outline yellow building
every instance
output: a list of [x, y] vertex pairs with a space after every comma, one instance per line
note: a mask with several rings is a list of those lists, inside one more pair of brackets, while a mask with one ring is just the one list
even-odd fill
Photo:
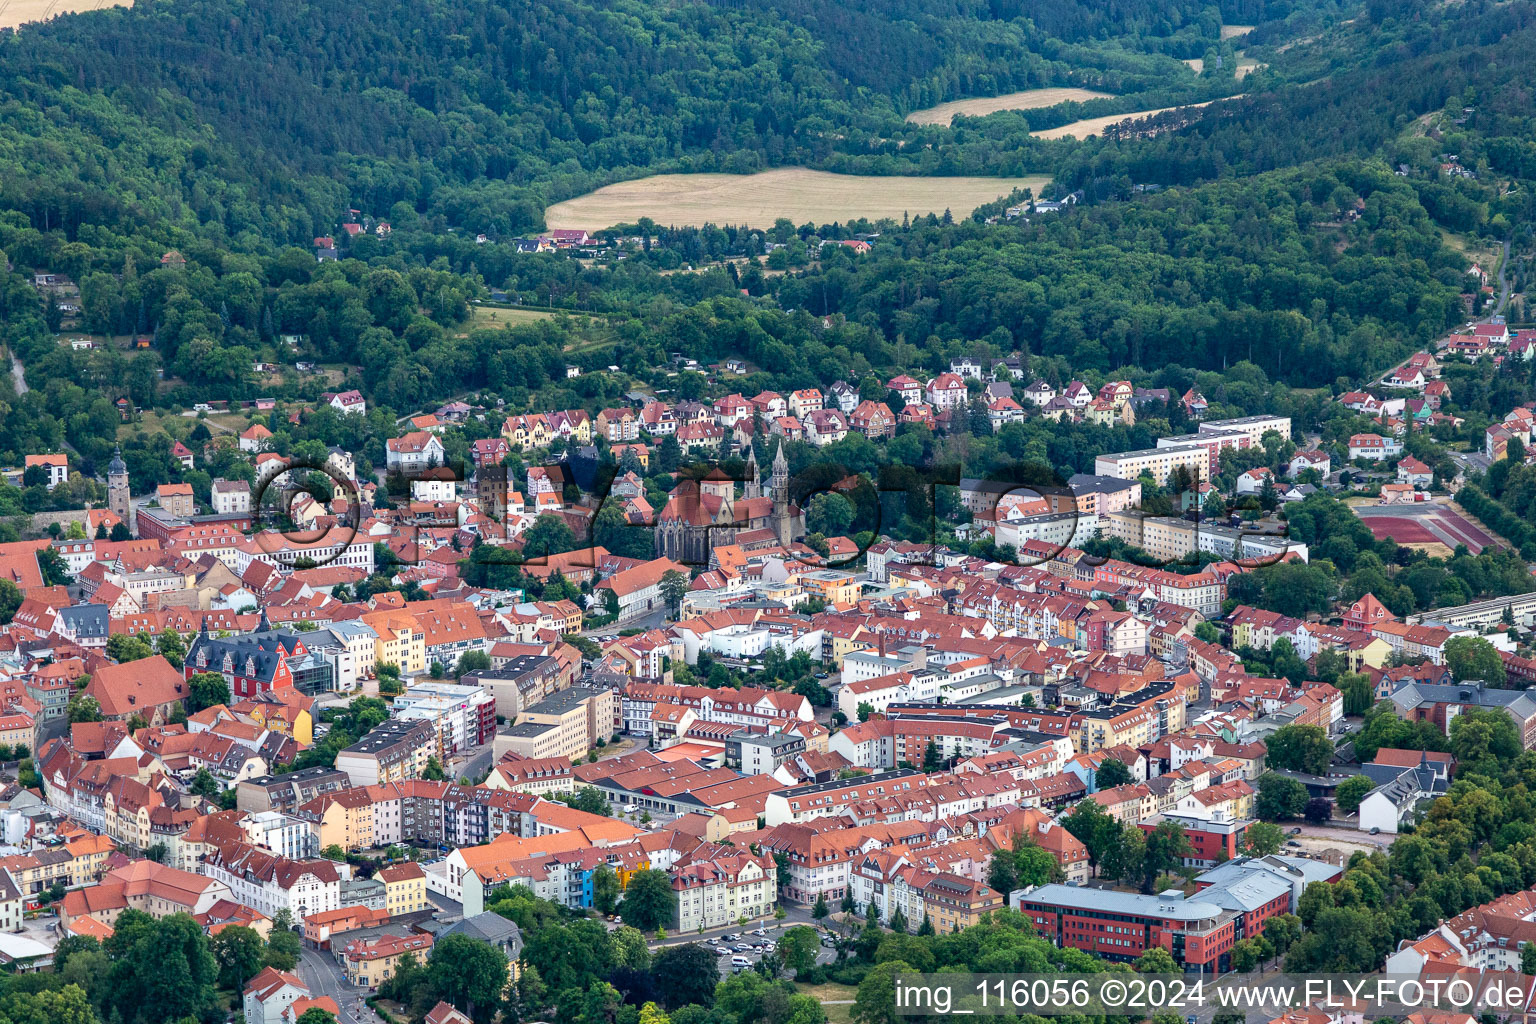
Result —
[[315, 834], [320, 849], [336, 846], [347, 852], [364, 850], [373, 847], [374, 815], [373, 804], [367, 790], [363, 788], [353, 788], [318, 797], [300, 809], [315, 815], [310, 830]]
[[32, 751], [36, 752], [36, 723], [32, 715], [20, 711], [0, 715], [0, 743], [12, 748], [23, 745]]
[[377, 873], [376, 878], [384, 883], [386, 891], [386, 908], [392, 917], [428, 909], [426, 893], [426, 877], [422, 868], [413, 862], [382, 869]]
[[310, 711], [298, 705], [251, 702], [250, 709], [241, 708], [254, 724], [275, 733], [293, 738], [299, 744], [306, 747], [313, 744], [313, 717]]
[[939, 874], [922, 887], [922, 905], [937, 934], [946, 934], [979, 923], [984, 915], [1007, 907], [1003, 895], [983, 884], [949, 874]]
[[65, 847], [71, 858], [69, 865], [69, 884], [73, 886], [83, 886], [99, 881], [105, 870], [105, 863], [109, 855], [117, 848], [111, 837], [105, 835], [87, 834], [67, 841]]
[[394, 975], [402, 958], [408, 954], [413, 955], [418, 963], [426, 963], [433, 946], [433, 937], [425, 934], [383, 935], [370, 940], [358, 939], [346, 945], [340, 958], [348, 981], [355, 986], [375, 987]]
[[399, 611], [385, 610], [372, 612], [362, 616], [362, 621], [377, 634], [375, 657], [377, 663], [391, 663], [398, 666], [403, 677], [426, 672], [426, 652], [425, 633], [414, 616]]
[[604, 688], [576, 686], [552, 695], [522, 713], [513, 727], [497, 733], [494, 742], [494, 754], [498, 760], [508, 752], [535, 759], [554, 758], [577, 758], [585, 756], [599, 737], [605, 737], [612, 732], [617, 709], [616, 691]]
[[837, 570], [818, 570], [800, 574], [797, 581], [810, 594], [820, 597], [830, 605], [848, 606], [858, 602], [861, 592], [861, 586], [855, 574]]

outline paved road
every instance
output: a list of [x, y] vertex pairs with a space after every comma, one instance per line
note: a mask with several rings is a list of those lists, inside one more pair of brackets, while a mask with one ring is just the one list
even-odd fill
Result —
[[329, 952], [305, 947], [301, 952], [298, 973], [309, 987], [312, 997], [328, 996], [336, 1002], [341, 1011], [337, 1024], [381, 1024], [380, 1017], [361, 1000], [369, 993], [366, 988], [351, 985], [344, 977], [340, 965]]
[[1505, 241], [1502, 246], [1502, 254], [1497, 275], [1500, 289], [1499, 296], [1493, 314], [1497, 315], [1503, 313], [1510, 297], [1511, 290], [1507, 275], [1507, 266], [1509, 258], [1511, 245], [1509, 241]]

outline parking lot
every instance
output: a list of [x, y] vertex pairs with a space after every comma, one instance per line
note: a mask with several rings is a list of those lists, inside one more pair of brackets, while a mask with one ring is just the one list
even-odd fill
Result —
[[[765, 954], [777, 948], [777, 941], [771, 932], [765, 929], [761, 935], [756, 928], [695, 941], [717, 952], [721, 975], [753, 969]], [[821, 942], [816, 959], [817, 964], [829, 964], [836, 958], [835, 948], [829, 944], [831, 937], [827, 932], [818, 929]]]

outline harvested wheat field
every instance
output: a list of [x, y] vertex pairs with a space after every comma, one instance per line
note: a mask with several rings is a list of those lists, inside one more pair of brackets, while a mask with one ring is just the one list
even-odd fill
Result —
[[1197, 74], [1203, 73], [1204, 68], [1204, 62], [1203, 58], [1190, 58], [1183, 61], [1193, 71]]
[[1001, 111], [1039, 109], [1070, 101], [1084, 102], [1092, 99], [1107, 98], [1110, 94], [1081, 88], [1062, 87], [1027, 90], [994, 97], [981, 97], [952, 101], [910, 113], [906, 119], [909, 123], [947, 125], [957, 116], [982, 116]]
[[[1117, 114], [1077, 121], [1055, 128], [1033, 133], [1037, 138], [1048, 139], [1070, 138], [1084, 139], [1092, 135], [1100, 134], [1109, 126], [1128, 119], [1138, 119], [1178, 109], [1196, 109], [1208, 106], [1211, 101], [1200, 103]], [[1226, 99], [1235, 99], [1240, 98], [1235, 96]]]
[[110, 6], [132, 6], [132, 0], [122, 0], [118, 3], [111, 0], [11, 0], [7, 3], [0, 0], [0, 29], [16, 28], [25, 24], [44, 20], [55, 15], [95, 10]]
[[1029, 188], [1037, 195], [1049, 176], [1017, 178], [963, 177], [857, 176], [797, 168], [783, 168], [747, 175], [710, 173], [658, 175], [610, 185], [589, 194], [551, 206], [544, 212], [548, 229], [598, 230], [648, 217], [665, 226], [729, 224], [767, 228], [782, 216], [796, 223], [824, 224], [852, 219], [912, 216], [949, 209], [956, 218], [967, 215], [978, 206], [1009, 194], [1014, 188]]
[[1253, 25], [1223, 25], [1220, 29], [1220, 39], [1225, 40], [1246, 34], [1252, 31], [1256, 27]]

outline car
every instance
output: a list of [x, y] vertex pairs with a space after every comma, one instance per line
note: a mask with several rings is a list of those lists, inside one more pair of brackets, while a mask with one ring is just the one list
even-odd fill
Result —
[[1291, 835], [1298, 835], [1302, 834], [1302, 828], [1296, 827], [1291, 830]]
[[728, 946], [720, 946], [717, 950], [717, 954], [723, 956], [733, 955], [733, 950]]
[[752, 952], [754, 947], [746, 943], [740, 943], [735, 946], [736, 951], [742, 953]]
[[721, 937], [723, 941], [732, 942], [738, 941], [741, 935], [734, 933], [727, 933]]
[[1290, 847], [1294, 847], [1299, 848], [1302, 844], [1295, 840], [1289, 840], [1286, 845]]
[[1369, 829], [1368, 834], [1374, 836], [1380, 834], [1381, 830], [1380, 827], [1373, 826]]
[[720, 938], [716, 937], [712, 937], [707, 940], [709, 944], [718, 946], [721, 942]]

